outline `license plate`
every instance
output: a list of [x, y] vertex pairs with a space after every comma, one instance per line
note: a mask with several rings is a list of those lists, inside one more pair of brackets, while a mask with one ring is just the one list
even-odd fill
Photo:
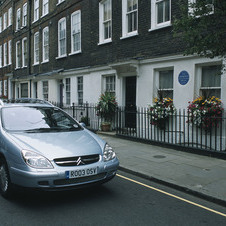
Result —
[[95, 168], [91, 168], [81, 169], [69, 171], [66, 171], [66, 178], [69, 179], [75, 178], [84, 177], [95, 175], [97, 174], [97, 167]]

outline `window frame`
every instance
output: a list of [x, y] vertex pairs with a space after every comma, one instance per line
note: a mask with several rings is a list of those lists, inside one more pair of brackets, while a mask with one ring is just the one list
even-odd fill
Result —
[[27, 67], [28, 61], [28, 42], [27, 37], [26, 37], [22, 39], [22, 67]]
[[22, 68], [21, 67], [21, 43], [22, 42], [18, 41], [16, 43], [16, 69]]
[[19, 8], [17, 9], [16, 18], [16, 31], [18, 31], [21, 27], [21, 8]]
[[[215, 91], [219, 90], [220, 94], [218, 97], [219, 98], [221, 98], [221, 93], [222, 87], [221, 80], [222, 82], [221, 78], [222, 74], [223, 73], [219, 74], [220, 78], [220, 86], [203, 86], [202, 82], [204, 74], [203, 76], [203, 69], [206, 68], [215, 67], [219, 67], [215, 69], [217, 73], [217, 70], [221, 71], [221, 65], [216, 63], [216, 64], [207, 65], [203, 65], [199, 66], [199, 68], [198, 69], [200, 74], [199, 79], [200, 77], [199, 86], [199, 93], [200, 95], [204, 95], [203, 92], [205, 91], [207, 91], [205, 92], [210, 91], [210, 92], [215, 90]], [[206, 78], [205, 80], [207, 80]]]
[[[61, 18], [58, 22], [58, 55], [57, 59], [58, 58], [66, 57], [67, 55], [67, 37], [66, 32], [67, 34], [66, 25], [66, 17]], [[61, 24], [63, 24], [64, 22], [64, 30], [63, 28], [62, 32], [65, 31], [64, 33], [65, 33], [63, 38], [60, 38], [61, 33], [60, 35], [61, 29], [60, 31]], [[61, 49], [62, 49], [61, 43], [62, 45], [61, 41], [62, 41], [65, 40], [65, 44], [64, 42], [65, 48], [64, 46], [65, 51], [62, 55]]]
[[8, 25], [8, 12], [6, 11], [3, 15], [3, 30], [7, 29]]
[[7, 42], [5, 42], [3, 46], [3, 65], [4, 67], [8, 65], [7, 63], [8, 59], [8, 55]]
[[[172, 21], [171, 23], [172, 18], [172, 14], [171, 9], [172, 1], [170, 0], [151, 0], [151, 28], [148, 30], [150, 31], [163, 28], [167, 27], [172, 25]], [[169, 1], [169, 20], [167, 21], [163, 21], [162, 23], [158, 23], [158, 8], [157, 4], [159, 4], [161, 2], [166, 2], [164, 1]]]
[[3, 58], [2, 55], [3, 57], [2, 52], [2, 45], [0, 45], [0, 68], [2, 68], [3, 64]]
[[[50, 62], [49, 61], [49, 28], [48, 26], [44, 28], [42, 34], [42, 63]], [[47, 36], [45, 36], [45, 34], [47, 31]], [[47, 37], [47, 44], [45, 38]], [[46, 54], [47, 52], [47, 56]]]
[[39, 45], [39, 32], [36, 32], [34, 35], [34, 65], [40, 64], [39, 63], [40, 54]]
[[83, 105], [83, 100], [84, 86], [84, 81], [83, 76], [78, 76], [77, 79], [77, 91], [78, 105]]
[[[154, 97], [162, 98], [160, 97], [164, 98], [168, 98], [166, 97], [173, 99], [174, 97], [174, 68], [172, 67], [167, 67], [165, 68], [161, 68], [155, 69], [156, 84], [156, 88], [157, 88], [155, 92], [154, 92], [156, 96]], [[166, 72], [171, 72], [172, 78], [172, 87], [160, 88], [161, 78], [160, 79], [161, 73], [168, 73]], [[170, 95], [168, 94], [167, 93], [167, 92], [171, 94]], [[167, 95], [163, 94], [166, 93]], [[169, 85], [169, 82], [168, 83]]]
[[[197, 0], [188, 0], [188, 15], [190, 16], [194, 16], [196, 8], [194, 8], [193, 9], [192, 4], [195, 4]], [[206, 17], [208, 15], [210, 15], [214, 13], [214, 0], [210, 0], [213, 2], [211, 3], [206, 4], [206, 6], [210, 6], [212, 9], [207, 15], [206, 13]], [[196, 16], [195, 17], [199, 18], [197, 17], [201, 17], [198, 15]]]
[[[105, 75], [104, 78], [104, 92], [113, 93], [111, 94], [116, 95], [116, 78], [115, 74], [111, 74], [109, 75]], [[113, 87], [113, 89], [109, 89], [109, 87]]]
[[8, 43], [8, 65], [11, 65], [12, 63], [12, 40], [9, 40]]
[[39, 0], [34, 0], [34, 21], [32, 22], [35, 22], [39, 20]]
[[[137, 2], [137, 8], [134, 10], [132, 10], [128, 12], [128, 1], [130, 0], [122, 0], [122, 35], [121, 39], [127, 38], [138, 35], [138, 27], [139, 23], [138, 19], [139, 7], [138, 0], [136, 0]], [[136, 11], [136, 30], [130, 31], [129, 33], [128, 26], [128, 17], [130, 13], [135, 13]]]
[[47, 81], [42, 81], [42, 89], [43, 99], [47, 101], [48, 101], [49, 95], [49, 81], [45, 80]]
[[11, 6], [8, 10], [8, 27], [12, 25], [12, 8]]
[[42, 5], [42, 17], [43, 17], [49, 13], [49, 0], [43, 0]]
[[[78, 10], [74, 12], [71, 15], [71, 51], [70, 55], [74, 54], [81, 53], [81, 10]], [[74, 38], [73, 34], [74, 36], [73, 29], [73, 18], [74, 16], [78, 16], [78, 20], [79, 19], [77, 24], [79, 28], [78, 27], [78, 31], [75, 32], [75, 35], [79, 34], [79, 47], [78, 49], [74, 49]]]
[[[99, 3], [99, 44], [102, 44], [112, 42], [112, 0], [104, 0]], [[109, 6], [110, 10], [110, 18], [109, 18], [106, 20], [104, 20], [104, 14], [105, 4]], [[105, 38], [105, 25], [106, 23], [111, 24], [108, 27], [108, 34], [109, 32], [108, 38]]]
[[3, 24], [2, 25], [3, 20], [2, 19], [2, 15], [0, 18], [0, 34], [2, 32], [2, 28]]
[[66, 88], [65, 86], [66, 100], [66, 104], [69, 105], [71, 104], [71, 78], [66, 78], [65, 80], [65, 84]]
[[22, 27], [26, 27], [27, 25], [27, 4], [26, 2], [23, 6], [23, 10], [22, 14], [23, 12], [22, 19]]

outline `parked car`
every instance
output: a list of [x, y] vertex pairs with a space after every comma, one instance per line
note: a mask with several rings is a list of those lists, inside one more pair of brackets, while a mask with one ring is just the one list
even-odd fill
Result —
[[113, 149], [103, 140], [95, 134], [85, 128], [69, 115], [60, 109], [46, 101], [34, 99], [17, 99], [4, 102], [0, 99], [0, 193], [5, 197], [9, 197], [17, 186], [50, 190], [72, 189], [80, 186], [106, 182], [112, 179], [116, 174], [119, 162]]

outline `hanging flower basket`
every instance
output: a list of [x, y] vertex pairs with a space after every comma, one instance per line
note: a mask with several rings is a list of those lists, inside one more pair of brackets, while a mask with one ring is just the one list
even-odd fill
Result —
[[197, 126], [206, 130], [211, 130], [211, 128], [218, 126], [222, 121], [223, 112], [224, 110], [220, 99], [214, 96], [207, 98], [201, 96], [191, 102], [189, 102], [188, 111], [188, 123], [192, 123]]
[[166, 126], [170, 116], [176, 113], [176, 108], [174, 107], [173, 100], [170, 98], [155, 98], [154, 100], [154, 104], [153, 106], [149, 106], [149, 108], [148, 112], [151, 117], [150, 122], [152, 125], [156, 125], [159, 129], [165, 129]]

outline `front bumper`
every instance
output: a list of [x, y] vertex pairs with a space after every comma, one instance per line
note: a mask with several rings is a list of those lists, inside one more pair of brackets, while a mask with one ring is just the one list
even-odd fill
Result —
[[[86, 185], [90, 185], [98, 183], [103, 183], [108, 181], [112, 179], [116, 174], [117, 169], [119, 165], [119, 162], [117, 158], [114, 158], [113, 160], [106, 162], [99, 161], [99, 162], [90, 165], [70, 167], [61, 167], [54, 164], [54, 169], [39, 170], [29, 171], [24, 171], [17, 168], [11, 167], [10, 172], [11, 182], [16, 185], [24, 187], [32, 188], [36, 188], [44, 190], [59, 190], [70, 189]], [[89, 176], [70, 179], [66, 179], [66, 171], [76, 170], [81, 169], [85, 169], [91, 167], [97, 167], [97, 174]]]

